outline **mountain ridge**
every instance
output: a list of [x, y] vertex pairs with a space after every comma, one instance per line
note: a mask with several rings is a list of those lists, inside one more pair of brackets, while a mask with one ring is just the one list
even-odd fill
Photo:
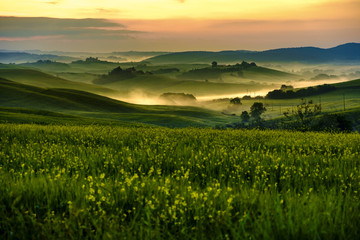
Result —
[[232, 63], [246, 60], [246, 61], [269, 62], [305, 62], [309, 63], [332, 62], [360, 62], [360, 43], [348, 43], [329, 48], [305, 47], [282, 48], [273, 49], [262, 51], [232, 50], [213, 52], [215, 51], [193, 51], [179, 52], [162, 55], [146, 59], [145, 62], [150, 62], [155, 64], [164, 63], [200, 63], [216, 61], [223, 63]]

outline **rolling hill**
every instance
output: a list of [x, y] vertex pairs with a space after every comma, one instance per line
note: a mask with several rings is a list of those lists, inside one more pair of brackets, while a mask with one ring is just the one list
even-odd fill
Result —
[[360, 43], [347, 43], [336, 47], [325, 49], [313, 47], [286, 48], [261, 51], [246, 51], [242, 50], [234, 51], [226, 51], [216, 52], [200, 51], [180, 52], [167, 54], [154, 57], [147, 59], [146, 61], [156, 64], [171, 63], [210, 63], [213, 61], [217, 61], [220, 63], [233, 63], [240, 62], [244, 60], [248, 61], [265, 62], [291, 62], [314, 63], [346, 62], [360, 62]]
[[139, 110], [136, 107], [129, 104], [98, 95], [87, 92], [70, 89], [42, 88], [32, 86], [18, 83], [0, 78], [0, 93], [1, 91], [0, 100], [0, 105], [8, 107], [20, 107], [41, 109], [50, 110], [58, 110], [92, 111], [111, 112], [135, 112]]
[[120, 92], [100, 86], [84, 83], [71, 81], [60, 78], [43, 72], [32, 69], [26, 68], [14, 68], [12, 69], [0, 69], [0, 77], [20, 83], [27, 84], [39, 87], [48, 88], [58, 88], [75, 89], [103, 95], [112, 96], [118, 96]]
[[[214, 111], [194, 107], [166, 106], [147, 106], [131, 104], [87, 92], [69, 89], [42, 88], [18, 83], [0, 77], [0, 119], [9, 119], [6, 121], [11, 121], [20, 122], [19, 113], [25, 117], [24, 121], [27, 122], [26, 118], [26, 114], [30, 114], [30, 119], [36, 119], [33, 121], [45, 121], [44, 116], [48, 115], [54, 117], [57, 113], [66, 114], [65, 118], [71, 121], [71, 116], [75, 117], [83, 117], [87, 118], [86, 122], [92, 121], [97, 122], [100, 118], [100, 121], [130, 122], [145, 123], [149, 124], [174, 127], [195, 126], [213, 126], [219, 123], [226, 123], [234, 120], [233, 118]], [[45, 113], [40, 111], [45, 110]]]

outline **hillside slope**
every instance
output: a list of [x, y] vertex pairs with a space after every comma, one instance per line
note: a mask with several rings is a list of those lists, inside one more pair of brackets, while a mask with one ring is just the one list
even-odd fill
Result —
[[24, 84], [27, 84], [39, 87], [48, 88], [58, 88], [75, 89], [103, 95], [118, 95], [120, 92], [107, 88], [91, 84], [70, 81], [39, 71], [30, 69], [13, 68], [15, 69], [0, 69], [0, 77], [16, 82]]
[[17, 107], [22, 107], [52, 110], [66, 110], [89, 111], [118, 112], [134, 112], [139, 111], [136, 107], [126, 103], [109, 98], [94, 94], [82, 91], [70, 89], [57, 89], [53, 88], [47, 89], [18, 83], [1, 78], [0, 79], [0, 106]]
[[[213, 126], [219, 123], [225, 123], [236, 120], [232, 117], [226, 116], [214, 111], [194, 107], [166, 106], [148, 106], [131, 104], [87, 92], [69, 89], [50, 89], [35, 87], [14, 82], [6, 79], [0, 78], [0, 106], [2, 110], [0, 114], [0, 118], [6, 119], [16, 122], [28, 122], [26, 114], [36, 122], [47, 122], [43, 115], [33, 110], [44, 110], [59, 113], [63, 113], [67, 114], [66, 118], [69, 118], [69, 114], [87, 118], [86, 123], [93, 119], [94, 122], [102, 121], [129, 122], [145, 123], [155, 125], [176, 127], [195, 126]], [[20, 113], [25, 120], [21, 121]], [[19, 112], [18, 108], [26, 109]], [[74, 120], [80, 121], [78, 118]]]

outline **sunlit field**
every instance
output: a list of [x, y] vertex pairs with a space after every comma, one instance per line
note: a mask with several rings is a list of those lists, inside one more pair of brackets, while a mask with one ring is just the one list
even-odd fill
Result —
[[0, 124], [0, 239], [7, 239], [161, 239], [358, 239], [360, 235], [360, 203], [359, 199], [360, 185], [360, 134], [305, 133], [282, 131], [198, 129], [194, 128], [174, 129], [154, 127], [68, 126], [51, 126]]

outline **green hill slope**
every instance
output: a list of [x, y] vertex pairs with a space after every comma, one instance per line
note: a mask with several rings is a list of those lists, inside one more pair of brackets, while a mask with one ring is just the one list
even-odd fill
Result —
[[14, 69], [0, 69], [0, 77], [4, 78], [20, 83], [27, 84], [39, 87], [50, 88], [58, 88], [75, 89], [103, 95], [118, 95], [120, 92], [100, 86], [85, 83], [75, 82], [63, 79], [46, 73], [31, 69], [22, 69], [16, 68]]
[[[0, 106], [3, 110], [0, 118], [11, 122], [11, 118], [15, 122], [19, 122], [19, 113], [14, 115], [14, 111], [10, 111], [9, 108], [25, 108], [32, 111], [37, 110], [44, 110], [62, 113], [84, 117], [91, 119], [95, 122], [100, 121], [130, 122], [145, 123], [155, 125], [179, 127], [192, 126], [213, 126], [217, 124], [230, 122], [236, 120], [231, 117], [209, 110], [193, 107], [159, 106], [147, 106], [131, 104], [94, 94], [77, 90], [65, 89], [46, 89], [18, 83], [0, 78]], [[29, 114], [29, 118], [36, 119], [41, 122], [45, 121], [43, 115], [35, 114], [32, 112], [21, 112], [25, 122], [28, 122], [25, 114]]]
[[345, 93], [348, 97], [351, 96], [351, 98], [360, 98], [360, 79], [356, 80], [348, 81], [340, 83], [332, 84], [327, 84], [319, 85], [311, 87], [301, 88], [286, 90], [280, 89], [274, 90], [268, 93], [266, 97], [270, 99], [281, 99], [302, 98], [316, 96], [325, 96], [329, 98], [336, 98], [340, 97], [341, 99]]
[[134, 112], [138, 110], [130, 104], [129, 104], [98, 95], [82, 91], [69, 89], [46, 89], [18, 83], [4, 79], [0, 79], [0, 98], [2, 106], [10, 106], [14, 107], [17, 106], [41, 109], [54, 110], [67, 110], [90, 111], [117, 112]]
[[334, 84], [330, 84], [338, 88], [360, 88], [360, 79], [355, 79], [357, 80], [353, 80], [339, 83]]

